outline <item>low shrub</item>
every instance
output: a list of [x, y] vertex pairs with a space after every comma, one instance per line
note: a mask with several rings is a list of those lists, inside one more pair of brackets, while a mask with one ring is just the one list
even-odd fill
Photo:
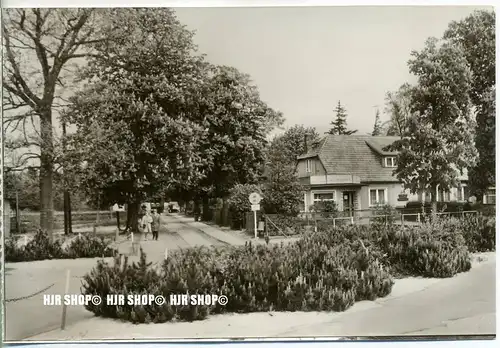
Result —
[[466, 244], [470, 252], [488, 252], [496, 250], [496, 226], [495, 217], [481, 215], [479, 216], [466, 216], [460, 223], [460, 227]]
[[229, 199], [228, 197], [229, 210], [231, 214], [231, 224], [233, 229], [239, 229], [244, 226], [244, 221], [246, 212], [250, 211], [250, 203], [248, 199], [249, 195], [254, 192], [260, 192], [261, 191], [258, 185], [247, 184], [245, 185], [241, 184], [237, 184], [230, 190]]
[[388, 262], [393, 269], [393, 271], [403, 275], [442, 278], [451, 277], [458, 273], [465, 272], [471, 269], [470, 255], [463, 239], [460, 233], [448, 233], [449, 231], [439, 229], [439, 225], [427, 223], [422, 225], [406, 228], [398, 228], [386, 229], [386, 235], [382, 237], [382, 242], [383, 250], [388, 256]]
[[350, 241], [358, 241], [371, 249], [373, 254], [377, 255], [379, 261], [395, 275], [401, 276], [444, 277], [450, 277], [458, 273], [465, 272], [471, 268], [470, 255], [463, 237], [453, 226], [444, 221], [439, 220], [433, 223], [427, 223], [409, 227], [404, 227], [393, 225], [355, 225], [338, 227], [327, 232], [329, 236], [331, 246], [341, 242]]
[[52, 259], [84, 258], [105, 257], [113, 256], [114, 252], [109, 246], [110, 242], [106, 240], [102, 237], [84, 236], [76, 238], [65, 248], [60, 240], [51, 240], [46, 232], [42, 230], [38, 230], [30, 241], [25, 245], [19, 246], [16, 238], [10, 238], [5, 240], [5, 262], [12, 262], [35, 261], [41, 260]]
[[50, 259], [57, 259], [64, 258], [64, 253], [62, 247], [61, 242], [57, 240], [55, 241], [51, 241], [48, 235], [42, 230], [38, 230], [35, 234], [33, 239], [29, 241], [26, 245], [20, 248], [23, 255], [23, 261], [32, 261]]
[[8, 262], [17, 262], [26, 261], [22, 258], [24, 258], [24, 254], [23, 249], [17, 246], [17, 242], [15, 238], [7, 238], [5, 239], [4, 248], [5, 261]]
[[185, 305], [177, 306], [168, 304], [144, 306], [134, 305], [109, 306], [104, 302], [97, 306], [91, 304], [86, 308], [97, 315], [121, 319], [135, 323], [201, 320], [214, 313], [237, 313], [271, 311], [344, 311], [357, 301], [371, 300], [388, 295], [392, 289], [394, 275], [433, 277], [450, 277], [458, 273], [468, 271], [471, 267], [468, 245], [490, 245], [481, 238], [472, 236], [471, 232], [480, 226], [481, 236], [487, 236], [490, 242], [494, 221], [484, 219], [484, 224], [470, 220], [470, 228], [466, 229], [462, 221], [439, 219], [433, 222], [412, 226], [388, 225], [384, 224], [339, 226], [322, 231], [304, 233], [302, 238], [295, 243], [267, 246], [248, 243], [243, 247], [205, 248], [184, 249], [172, 253], [159, 270], [151, 267], [141, 249], [140, 262], [131, 264], [115, 259], [113, 266], [99, 261], [97, 267], [84, 277], [83, 294], [113, 295], [146, 294], [162, 295], [167, 299], [172, 295], [218, 294], [228, 296], [228, 305], [200, 306]]
[[389, 205], [381, 205], [376, 207], [373, 211], [374, 218], [373, 216], [370, 220], [370, 222], [375, 228], [377, 227], [390, 225], [394, 225], [397, 217], [397, 212], [395, 208]]
[[114, 251], [109, 246], [109, 241], [106, 241], [104, 237], [100, 236], [95, 237], [87, 234], [87, 235], [80, 236], [72, 241], [65, 250], [65, 254], [70, 258], [83, 258], [104, 257], [108, 257], [113, 256]]
[[83, 294], [137, 294], [146, 293], [164, 296], [168, 299], [171, 294], [215, 294], [228, 296], [229, 302], [224, 306], [171, 306], [167, 304], [160, 306], [107, 306], [104, 302], [97, 306], [90, 305], [87, 309], [95, 314], [137, 322], [162, 322], [172, 320], [190, 321], [203, 319], [212, 313], [275, 311], [343, 311], [353, 305], [355, 301], [370, 300], [388, 295], [392, 288], [393, 282], [389, 273], [370, 249], [360, 243], [348, 242], [338, 243], [334, 247], [325, 234], [311, 234], [294, 244], [269, 246], [248, 244], [243, 247], [231, 247], [220, 249], [197, 248], [178, 251], [169, 256], [159, 271], [147, 266], [145, 254], [141, 251], [141, 261], [137, 264], [121, 264], [117, 259], [112, 266], [102, 262], [85, 277]]
[[308, 221], [299, 217], [288, 216], [280, 215], [265, 215], [268, 219], [266, 222], [266, 230], [270, 236], [289, 235], [297, 235], [303, 233], [308, 225]]

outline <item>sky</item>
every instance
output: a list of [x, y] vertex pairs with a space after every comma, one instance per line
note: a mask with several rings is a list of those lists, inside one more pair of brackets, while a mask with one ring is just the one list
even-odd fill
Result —
[[[195, 42], [211, 63], [233, 66], [250, 75], [260, 91], [261, 97], [268, 105], [284, 114], [285, 120], [284, 128], [299, 124], [315, 127], [321, 135], [329, 129], [329, 124], [335, 117], [333, 110], [339, 101], [347, 109], [349, 129], [357, 129], [359, 134], [372, 133], [376, 110], [380, 110], [382, 121], [388, 120], [389, 116], [384, 114], [385, 94], [390, 91], [395, 91], [403, 83], [415, 81], [407, 69], [411, 51], [423, 48], [426, 39], [432, 36], [441, 37], [451, 21], [463, 19], [477, 9], [492, 9], [484, 6], [332, 6], [326, 7], [312, 6], [302, 7], [195, 7], [175, 8], [179, 20], [190, 29], [196, 31]], [[56, 135], [62, 133], [56, 117], [54, 123]], [[74, 127], [68, 127], [68, 133], [74, 132]], [[283, 131], [277, 129], [270, 137]]]
[[[389, 91], [394, 91], [403, 83], [415, 81], [409, 73], [407, 64], [412, 50], [421, 50], [428, 36], [441, 37], [451, 21], [462, 19], [480, 7], [453, 6], [413, 7], [346, 7], [327, 7], [210, 8], [176, 8], [178, 19], [189, 28], [196, 30], [195, 42], [211, 63], [233, 66], [250, 75], [260, 91], [261, 97], [270, 106], [282, 112], [286, 119], [285, 127], [300, 124], [316, 127], [320, 133], [327, 131], [334, 116], [333, 110], [339, 101], [346, 107], [348, 114], [348, 128], [358, 129], [359, 134], [372, 133], [377, 107], [383, 114], [385, 94]], [[382, 120], [387, 120], [389, 116], [381, 114]]]

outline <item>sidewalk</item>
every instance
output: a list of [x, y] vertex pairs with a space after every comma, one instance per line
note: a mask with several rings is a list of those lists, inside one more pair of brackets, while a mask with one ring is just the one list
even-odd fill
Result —
[[175, 214], [168, 215], [181, 223], [190, 227], [198, 230], [206, 234], [211, 237], [220, 241], [225, 244], [238, 246], [245, 245], [246, 239], [240, 237], [230, 233], [231, 232], [226, 232], [214, 226], [211, 226], [201, 222], [196, 222], [193, 218]]
[[[266, 243], [263, 238], [258, 238], [257, 240], [250, 235], [241, 231], [225, 230], [221, 228], [201, 222], [195, 222], [193, 218], [175, 214], [170, 214], [168, 216], [187, 226], [200, 231], [213, 238], [218, 240], [227, 245], [241, 246], [248, 242], [255, 244], [265, 245]], [[285, 244], [297, 241], [301, 238], [296, 236], [292, 237], [286, 237], [274, 236], [269, 239], [269, 244], [279, 244], [283, 243]]]

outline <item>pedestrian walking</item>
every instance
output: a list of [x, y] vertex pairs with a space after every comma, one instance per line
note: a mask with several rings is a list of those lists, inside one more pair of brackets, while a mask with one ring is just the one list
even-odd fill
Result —
[[147, 239], [148, 234], [152, 232], [152, 227], [153, 219], [149, 211], [147, 211], [142, 220], [142, 223], [144, 231], [144, 240], [148, 240]]
[[158, 240], [158, 236], [160, 227], [160, 213], [159, 215], [156, 209], [153, 210], [152, 223], [152, 230], [153, 240]]

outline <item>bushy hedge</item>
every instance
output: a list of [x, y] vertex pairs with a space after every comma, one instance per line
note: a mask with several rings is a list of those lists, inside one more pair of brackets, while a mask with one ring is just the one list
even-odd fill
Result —
[[470, 252], [485, 252], [494, 251], [496, 248], [496, 232], [495, 217], [480, 215], [481, 216], [470, 215], [461, 220], [450, 219], [448, 222], [456, 230], [460, 230], [467, 246]]
[[13, 262], [34, 261], [50, 259], [90, 258], [99, 257], [108, 257], [113, 256], [114, 252], [109, 246], [110, 242], [101, 237], [96, 237], [85, 235], [74, 239], [68, 246], [64, 248], [62, 242], [58, 240], [51, 241], [47, 233], [42, 230], [38, 230], [33, 239], [23, 246], [18, 246], [16, 238], [10, 238], [5, 241], [4, 249], [6, 262]]
[[[97, 306], [90, 304], [85, 308], [97, 315], [139, 323], [162, 322], [174, 320], [190, 321], [205, 319], [210, 313], [277, 311], [344, 311], [357, 301], [371, 300], [388, 295], [391, 291], [394, 276], [450, 277], [471, 268], [469, 249], [471, 244], [478, 248], [491, 248], [491, 240], [494, 236], [494, 221], [469, 220], [465, 226], [463, 221], [442, 219], [435, 222], [406, 227], [384, 224], [339, 226], [325, 231], [304, 233], [303, 238], [294, 243], [269, 246], [248, 244], [243, 247], [206, 248], [184, 249], [172, 253], [159, 269], [153, 268], [142, 251], [140, 262], [136, 264], [116, 259], [113, 266], [99, 260], [97, 267], [84, 277], [83, 294], [97, 294], [103, 297], [109, 294], [146, 294], [163, 295], [167, 300], [170, 294], [215, 294], [228, 296], [229, 301], [226, 306], [171, 306], [167, 303], [160, 306], [155, 304], [149, 306], [131, 305], [108, 306], [104, 302]], [[479, 227], [483, 228], [480, 233], [471, 233]]]
[[443, 278], [454, 276], [455, 274], [468, 271], [471, 267], [470, 255], [463, 238], [460, 233], [456, 233], [456, 231], [448, 230], [439, 224], [433, 224], [427, 223], [419, 226], [405, 227], [394, 227], [382, 229], [375, 232], [376, 240], [372, 237], [372, 240], [387, 257], [386, 261], [393, 271], [403, 275]]
[[245, 215], [250, 209], [249, 195], [254, 192], [262, 193], [258, 185], [247, 184], [243, 185], [241, 184], [237, 184], [230, 190], [229, 199], [228, 197], [229, 210], [231, 214], [231, 227], [235, 229], [239, 229], [243, 227], [245, 222]]
[[108, 306], [104, 303], [97, 306], [90, 304], [87, 309], [98, 315], [140, 323], [147, 322], [163, 322], [171, 320], [201, 320], [211, 313], [275, 311], [343, 311], [353, 305], [355, 301], [370, 300], [388, 295], [392, 288], [393, 282], [391, 276], [378, 260], [377, 256], [357, 242], [345, 242], [330, 247], [324, 242], [329, 238], [317, 233], [291, 245], [255, 246], [250, 243], [243, 247], [230, 247], [222, 249], [199, 248], [182, 250], [171, 254], [160, 270], [155, 270], [148, 265], [145, 255], [141, 252], [141, 261], [137, 264], [122, 263], [116, 258], [113, 266], [102, 262], [84, 278], [83, 293], [105, 296], [109, 294], [148, 294], [163, 295], [168, 299], [170, 294], [216, 294], [228, 296], [229, 301], [226, 306], [171, 306], [167, 304], [146, 306]]
[[267, 233], [271, 236], [292, 235], [298, 235], [306, 231], [306, 226], [310, 225], [314, 222], [310, 222], [300, 217], [287, 216], [275, 214], [269, 216], [269, 214], [265, 216], [269, 219], [266, 223], [266, 227]]

